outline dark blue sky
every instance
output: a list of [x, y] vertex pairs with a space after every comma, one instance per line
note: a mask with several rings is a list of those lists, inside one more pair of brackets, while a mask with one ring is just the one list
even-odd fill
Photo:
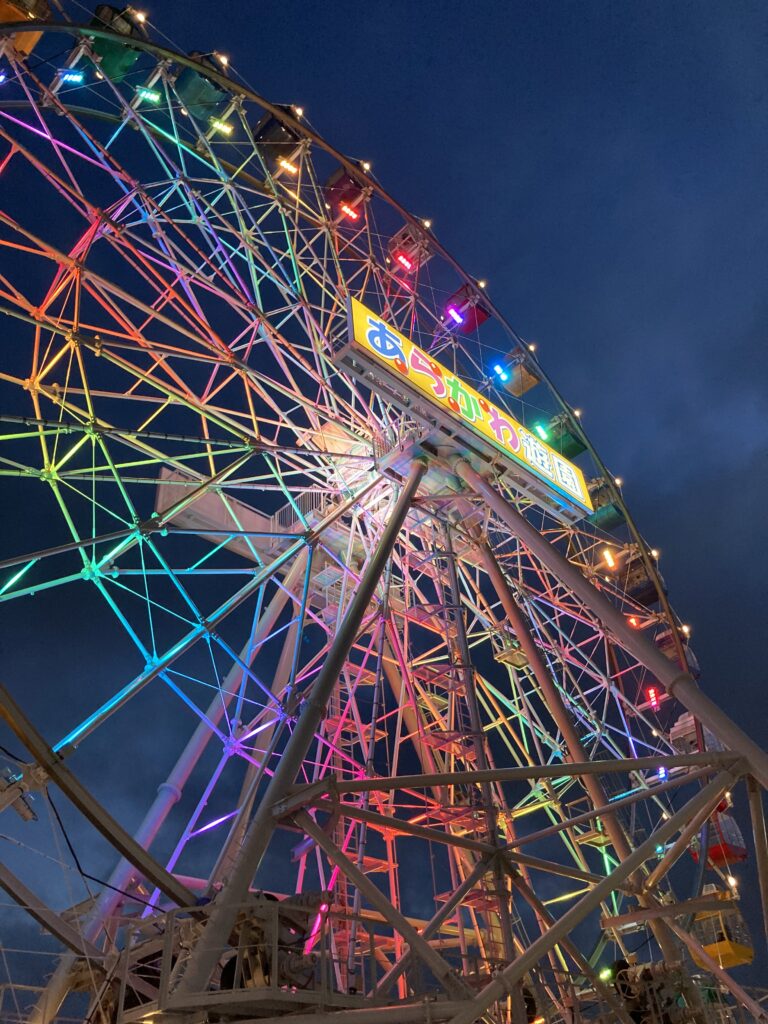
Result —
[[767, 560], [762, 537], [768, 491], [768, 386], [766, 269], [768, 265], [768, 9], [759, 2], [452, 2], [307, 3], [297, 0], [230, 8], [224, 18], [219, 5], [167, 0], [149, 13], [181, 48], [220, 49], [256, 90], [272, 100], [302, 104], [315, 128], [347, 154], [370, 160], [382, 185], [413, 212], [432, 219], [435, 233], [472, 274], [488, 279], [492, 297], [523, 336], [538, 343], [540, 358], [568, 400], [585, 410], [584, 423], [609, 466], [626, 480], [626, 498], [648, 540], [662, 551], [662, 569], [679, 613], [690, 623], [706, 689], [720, 697], [732, 715], [768, 744], [764, 664]]

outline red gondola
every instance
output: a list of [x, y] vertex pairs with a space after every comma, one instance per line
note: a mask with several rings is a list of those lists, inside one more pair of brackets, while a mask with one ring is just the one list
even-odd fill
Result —
[[[746, 861], [747, 857], [746, 845], [740, 829], [734, 818], [728, 814], [715, 812], [710, 820], [708, 859], [714, 866], [723, 867], [738, 862]], [[694, 861], [698, 862], [700, 851], [697, 847], [692, 847], [691, 851]]]

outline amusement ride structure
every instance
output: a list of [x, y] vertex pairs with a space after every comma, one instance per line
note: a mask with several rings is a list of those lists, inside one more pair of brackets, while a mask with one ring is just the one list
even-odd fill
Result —
[[[768, 1019], [747, 972], [756, 954], [740, 910], [735, 863], [753, 857], [763, 912], [768, 898], [768, 856], [762, 802], [768, 758], [702, 691], [687, 629], [670, 606], [654, 552], [638, 531], [611, 476], [532, 351], [423, 222], [386, 195], [366, 163], [344, 157], [312, 129], [300, 108], [269, 103], [240, 83], [222, 54], [172, 52], [138, 10], [49, 11], [46, 0], [0, 0], [0, 307], [4, 325], [0, 366], [0, 483], [4, 511], [14, 509], [0, 554], [2, 631], [32, 616], [37, 637], [60, 636], [41, 675], [2, 679], [4, 822], [28, 857], [0, 861], [5, 921], [33, 918], [42, 929], [0, 924], [1, 1020], [11, 1022], [255, 1021], [572, 1024], [581, 1019], [661, 1024]], [[67, 694], [43, 727], [28, 711], [33, 695]], [[111, 849], [112, 874], [89, 874], [90, 842]], [[736, 798], [751, 821], [745, 840], [730, 807]]]

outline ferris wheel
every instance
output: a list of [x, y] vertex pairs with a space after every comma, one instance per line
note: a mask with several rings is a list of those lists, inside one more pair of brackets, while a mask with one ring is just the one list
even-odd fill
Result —
[[[732, 871], [748, 849], [729, 807], [740, 781], [748, 788], [760, 880], [768, 884], [761, 787], [768, 782], [766, 758], [699, 689], [688, 629], [670, 606], [655, 550], [642, 537], [579, 419], [487, 293], [441, 246], [430, 225], [389, 198], [365, 162], [345, 157], [319, 136], [299, 107], [269, 103], [241, 84], [219, 53], [180, 54], [157, 44], [142, 14], [101, 5], [88, 25], [49, 22], [42, 1], [5, 0], [0, 65], [0, 307], [5, 325], [0, 383], [0, 487], [9, 522], [0, 560], [3, 634], [31, 636], [29, 651], [11, 659], [0, 708], [24, 756], [10, 756], [1, 800], [24, 847], [59, 850], [60, 897], [43, 899], [33, 859], [0, 867], [2, 888], [55, 938], [33, 962], [14, 946], [1, 1004], [7, 1020], [275, 1019], [288, 1013], [308, 1019], [558, 1022], [578, 1013], [630, 1021], [626, 989], [681, 992], [677, 1014], [647, 1002], [660, 1021], [700, 1020], [702, 991], [717, 990], [720, 1014], [737, 1004], [758, 1019], [766, 1013], [730, 971], [753, 961]], [[108, 879], [88, 877], [88, 835], [100, 834], [117, 862]], [[49, 705], [43, 728], [27, 710]], [[61, 792], [74, 812], [57, 811]]]

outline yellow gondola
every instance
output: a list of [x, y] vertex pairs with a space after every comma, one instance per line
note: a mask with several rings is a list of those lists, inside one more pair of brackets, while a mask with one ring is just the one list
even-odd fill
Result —
[[[707, 953], [711, 957], [723, 968], [730, 968], [751, 963], [754, 958], [754, 950], [746, 923], [739, 910], [732, 904], [733, 894], [708, 886], [704, 888], [720, 900], [728, 901], [728, 907], [697, 913], [693, 923], [693, 934]], [[707, 965], [694, 956], [694, 960], [699, 967], [706, 968]]]

